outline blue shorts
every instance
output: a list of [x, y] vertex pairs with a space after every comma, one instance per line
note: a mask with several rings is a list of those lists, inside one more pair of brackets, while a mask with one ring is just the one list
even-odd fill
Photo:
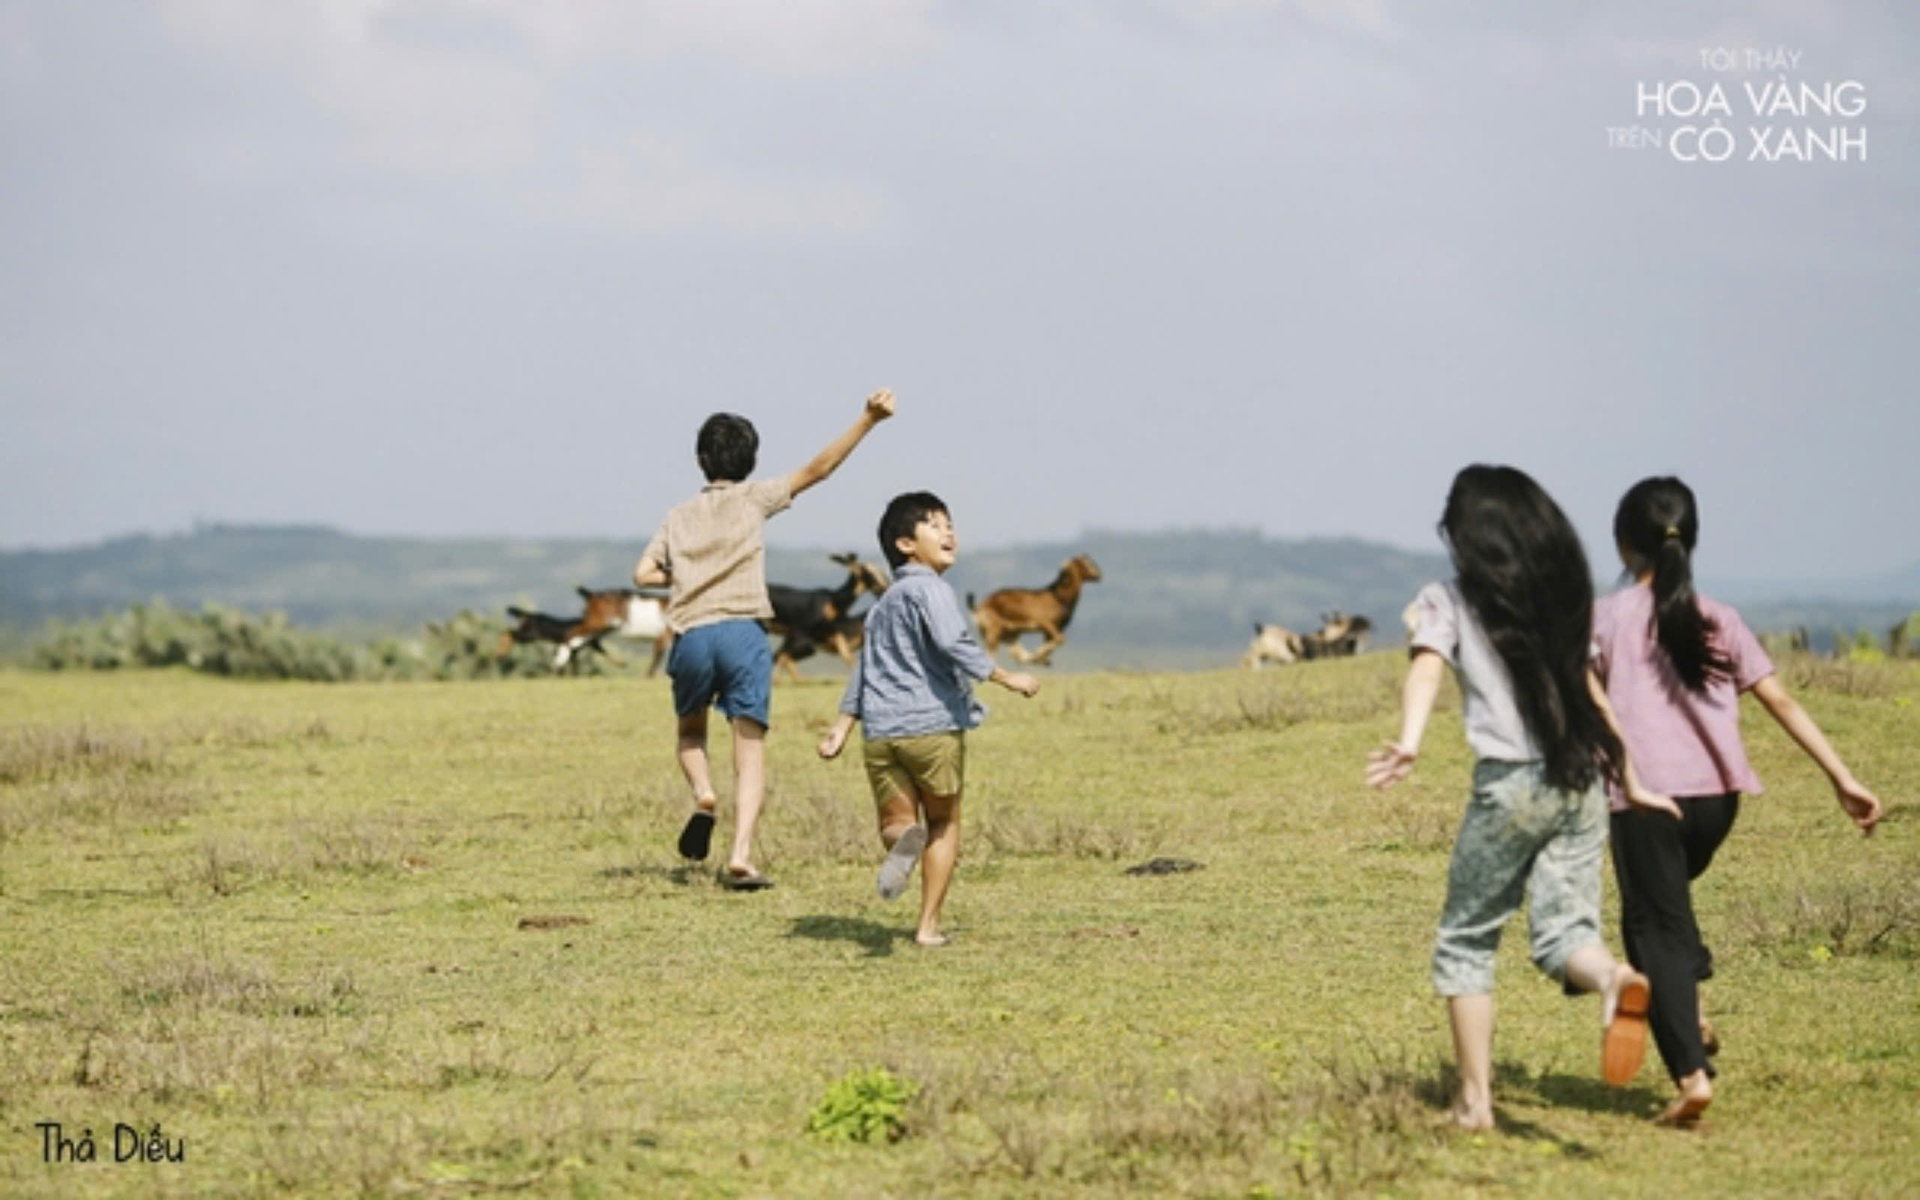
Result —
[[768, 727], [773, 663], [769, 637], [756, 621], [739, 619], [698, 626], [674, 637], [666, 667], [671, 680], [676, 714], [683, 718], [712, 704], [730, 718], [748, 718]]

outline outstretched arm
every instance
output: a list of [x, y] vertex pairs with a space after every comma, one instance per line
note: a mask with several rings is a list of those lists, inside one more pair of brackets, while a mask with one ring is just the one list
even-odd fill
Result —
[[1823, 732], [1774, 675], [1768, 675], [1754, 685], [1751, 692], [1775, 720], [1827, 774], [1839, 803], [1864, 834], [1871, 835], [1882, 814], [1881, 800], [1856, 780], [1834, 750]]
[[834, 722], [817, 748], [821, 758], [830, 759], [838, 755], [860, 716], [864, 681], [863, 656], [856, 656]]
[[1664, 812], [1679, 821], [1683, 815], [1677, 803], [1669, 796], [1648, 791], [1641, 783], [1634, 769], [1630, 756], [1626, 755], [1624, 738], [1604, 687], [1595, 671], [1588, 669], [1589, 691], [1605, 722], [1622, 744], [1621, 781], [1624, 796], [1630, 805]]
[[818, 747], [818, 753], [824, 760], [836, 757], [844, 746], [856, 721], [854, 714], [842, 712], [838, 715]]
[[883, 389], [870, 395], [866, 400], [862, 415], [856, 422], [805, 465], [788, 477], [789, 496], [796, 496], [830, 476], [875, 425], [893, 415], [896, 406], [893, 394], [888, 390]]
[[1020, 672], [1009, 672], [996, 664], [986, 680], [1030, 698], [1037, 694], [1040, 686], [1038, 679], [1032, 675]]
[[1421, 648], [1415, 650], [1402, 691], [1402, 723], [1399, 737], [1368, 755], [1365, 772], [1366, 783], [1375, 788], [1384, 789], [1406, 778], [1411, 773], [1429, 719], [1444, 679], [1447, 663], [1437, 651]]

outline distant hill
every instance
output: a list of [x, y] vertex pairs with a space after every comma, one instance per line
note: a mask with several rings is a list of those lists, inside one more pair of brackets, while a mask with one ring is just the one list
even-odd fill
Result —
[[[190, 610], [210, 601], [255, 612], [282, 611], [297, 623], [322, 628], [401, 631], [468, 609], [498, 616], [508, 603], [565, 613], [578, 610], [574, 586], [613, 587], [624, 585], [644, 542], [567, 539], [414, 539], [359, 536], [324, 527], [213, 525], [176, 535], [136, 535], [72, 549], [0, 552], [0, 626], [31, 629], [50, 619], [95, 616], [154, 598]], [[1105, 577], [1086, 588], [1061, 666], [1166, 665], [1229, 659], [1243, 648], [1257, 620], [1317, 628], [1319, 613], [1335, 608], [1367, 614], [1392, 637], [1398, 612], [1420, 584], [1444, 571], [1443, 558], [1354, 540], [1281, 541], [1242, 531], [1181, 531], [1155, 534], [1093, 533], [1069, 542], [964, 551], [949, 580], [962, 595], [1008, 586], [1043, 586], [1073, 553], [1091, 553]], [[769, 579], [800, 585], [832, 585], [842, 576], [827, 554], [852, 549], [876, 558], [873, 547], [769, 548]]]
[[[210, 524], [180, 535], [133, 535], [73, 549], [0, 551], [0, 627], [18, 637], [52, 619], [96, 616], [154, 598], [190, 610], [210, 602], [255, 612], [282, 611], [298, 624], [346, 632], [407, 632], [465, 609], [499, 617], [508, 603], [565, 614], [579, 610], [574, 586], [613, 587], [624, 585], [644, 542], [576, 539], [421, 539], [360, 536], [325, 527]], [[1320, 613], [1336, 608], [1371, 617], [1380, 643], [1399, 641], [1398, 613], [1421, 584], [1448, 574], [1445, 557], [1351, 539], [1282, 540], [1237, 530], [1179, 530], [1153, 533], [1091, 532], [1070, 541], [988, 549], [965, 546], [949, 580], [963, 596], [1005, 586], [1043, 586], [1074, 553], [1089, 553], [1103, 570], [1104, 580], [1088, 585], [1058, 663], [1064, 668], [1192, 666], [1230, 662], [1245, 647], [1255, 622], [1274, 621], [1299, 630], [1317, 627]], [[1797, 603], [1771, 598], [1748, 613], [1760, 629], [1805, 624], [1821, 638], [1832, 628], [1883, 630], [1920, 598], [1888, 594], [1867, 602]], [[769, 578], [798, 585], [831, 585], [842, 576], [826, 555], [850, 549], [874, 558], [872, 546], [769, 547]]]

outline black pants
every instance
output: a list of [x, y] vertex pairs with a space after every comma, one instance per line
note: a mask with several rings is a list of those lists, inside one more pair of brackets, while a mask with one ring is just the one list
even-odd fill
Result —
[[1699, 1030], [1698, 982], [1712, 977], [1712, 955], [1700, 936], [1690, 894], [1690, 882], [1705, 871], [1737, 817], [1739, 795], [1731, 794], [1677, 799], [1684, 818], [1678, 821], [1663, 813], [1638, 808], [1611, 814], [1611, 849], [1622, 907], [1621, 926], [1628, 959], [1651, 983], [1650, 1027], [1664, 1064], [1675, 1081], [1704, 1068], [1711, 1074]]

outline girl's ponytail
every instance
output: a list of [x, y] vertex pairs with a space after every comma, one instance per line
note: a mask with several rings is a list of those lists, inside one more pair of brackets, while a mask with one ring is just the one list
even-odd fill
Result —
[[1691, 553], [1697, 537], [1698, 518], [1692, 491], [1675, 477], [1657, 477], [1639, 481], [1622, 498], [1613, 521], [1615, 537], [1636, 573], [1651, 568], [1655, 635], [1682, 683], [1691, 691], [1702, 692], [1710, 682], [1730, 674], [1731, 662], [1712, 640], [1716, 625], [1702, 613], [1693, 587]]

